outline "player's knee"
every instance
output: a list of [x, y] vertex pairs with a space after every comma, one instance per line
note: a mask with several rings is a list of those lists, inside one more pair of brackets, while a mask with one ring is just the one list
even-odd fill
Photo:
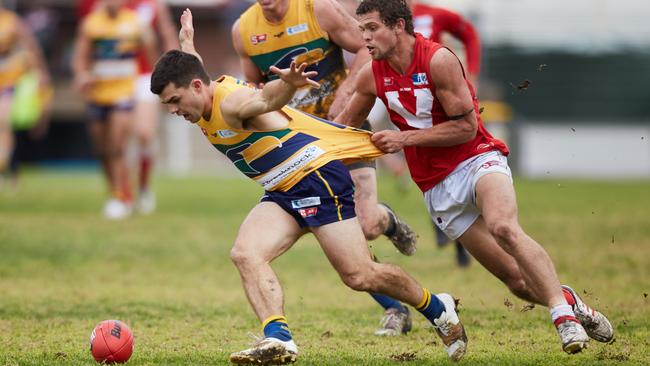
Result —
[[362, 229], [364, 236], [368, 240], [373, 240], [380, 236], [383, 232], [381, 229], [381, 225], [379, 225], [379, 218], [372, 212], [358, 210], [357, 214], [358, 220]]
[[515, 248], [518, 242], [517, 238], [519, 230], [517, 229], [517, 225], [512, 223], [506, 222], [502, 222], [498, 221], [488, 226], [491, 234], [496, 238], [498, 243], [506, 246], [504, 249], [509, 252]]
[[241, 249], [236, 246], [231, 249], [230, 254], [230, 258], [237, 268], [241, 268], [253, 265], [256, 263], [257, 259], [254, 253], [250, 251]]
[[370, 291], [371, 289], [370, 277], [365, 270], [356, 270], [340, 274], [343, 281], [347, 286], [356, 291]]
[[525, 281], [522, 277], [514, 277], [507, 280], [506, 283], [507, 286], [512, 293], [518, 297], [526, 300], [530, 298], [529, 294], [529, 290], [527, 285]]

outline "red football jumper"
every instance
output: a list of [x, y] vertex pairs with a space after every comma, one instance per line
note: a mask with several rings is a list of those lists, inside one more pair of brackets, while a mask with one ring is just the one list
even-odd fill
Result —
[[[413, 61], [404, 75], [396, 72], [386, 60], [372, 61], [372, 67], [378, 97], [382, 100], [388, 110], [391, 121], [401, 130], [425, 129], [450, 120], [436, 96], [436, 89], [430, 74], [430, 61], [434, 53], [444, 46], [428, 40], [416, 33]], [[432, 188], [454, 170], [459, 163], [473, 156], [497, 149], [507, 156], [509, 150], [503, 142], [492, 137], [485, 128], [478, 112], [478, 102], [471, 84], [466, 80], [473, 100], [475, 116], [478, 122], [478, 129], [474, 139], [460, 145], [441, 147], [410, 146], [403, 148], [412, 178], [423, 192]]]
[[416, 32], [420, 33], [425, 37], [437, 43], [441, 43], [441, 37], [443, 32], [447, 32], [451, 34], [462, 42], [465, 48], [467, 67], [469, 74], [478, 75], [480, 71], [480, 59], [481, 55], [480, 40], [478, 34], [473, 25], [457, 13], [442, 8], [429, 6], [419, 3], [414, 5], [412, 10], [413, 16], [413, 22]]

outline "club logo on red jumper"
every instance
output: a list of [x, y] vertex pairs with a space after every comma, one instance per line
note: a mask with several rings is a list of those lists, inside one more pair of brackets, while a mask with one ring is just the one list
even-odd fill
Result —
[[266, 42], [267, 38], [267, 34], [263, 34], [259, 35], [255, 35], [251, 36], [251, 43], [254, 45], [256, 45], [260, 43]]
[[481, 166], [483, 169], [487, 169], [492, 166], [496, 166], [500, 165], [500, 161], [494, 160], [493, 161], [489, 161], [482, 164]]
[[298, 210], [300, 214], [303, 218], [311, 217], [316, 215], [318, 211], [318, 208], [316, 207], [308, 207], [310, 208], [306, 208]]
[[384, 77], [384, 86], [391, 86], [393, 83], [393, 78], [391, 77]]

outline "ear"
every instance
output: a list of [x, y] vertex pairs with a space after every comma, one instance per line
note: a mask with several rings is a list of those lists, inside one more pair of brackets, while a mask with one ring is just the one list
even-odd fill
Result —
[[404, 33], [405, 31], [406, 24], [404, 19], [403, 18], [399, 18], [395, 26], [395, 29], [398, 34], [400, 33]]
[[195, 78], [196, 79], [192, 79], [189, 86], [190, 86], [190, 90], [191, 89], [198, 92], [199, 91], [204, 87], [202, 80]]

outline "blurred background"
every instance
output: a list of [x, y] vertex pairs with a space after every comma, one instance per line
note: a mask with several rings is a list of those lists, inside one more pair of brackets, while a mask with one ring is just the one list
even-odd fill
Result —
[[[650, 10], [650, 2], [639, 0], [550, 0], [542, 2], [531, 0], [422, 0], [423, 3], [444, 7], [460, 13], [474, 24], [480, 36], [482, 56], [479, 93], [484, 121], [491, 131], [508, 142], [512, 151], [511, 165], [518, 175], [532, 178], [559, 177], [622, 179], [650, 178], [650, 72], [650, 26], [646, 23]], [[71, 59], [75, 32], [79, 22], [77, 0], [2, 0], [5, 7], [17, 11], [33, 31], [41, 44], [53, 79], [54, 100], [49, 129], [43, 139], [18, 136], [17, 157], [25, 165], [51, 168], [66, 167], [94, 167], [96, 163], [85, 125], [86, 117], [82, 98], [72, 90]], [[197, 49], [203, 56], [210, 75], [215, 78], [221, 74], [240, 75], [238, 61], [230, 40], [230, 29], [233, 22], [252, 2], [241, 0], [167, 0], [176, 25], [182, 9], [189, 7], [194, 11]], [[171, 116], [164, 116], [158, 132], [159, 140], [157, 173], [183, 174], [234, 172], [192, 126]], [[450, 37], [447, 43], [463, 58], [463, 48]]]

